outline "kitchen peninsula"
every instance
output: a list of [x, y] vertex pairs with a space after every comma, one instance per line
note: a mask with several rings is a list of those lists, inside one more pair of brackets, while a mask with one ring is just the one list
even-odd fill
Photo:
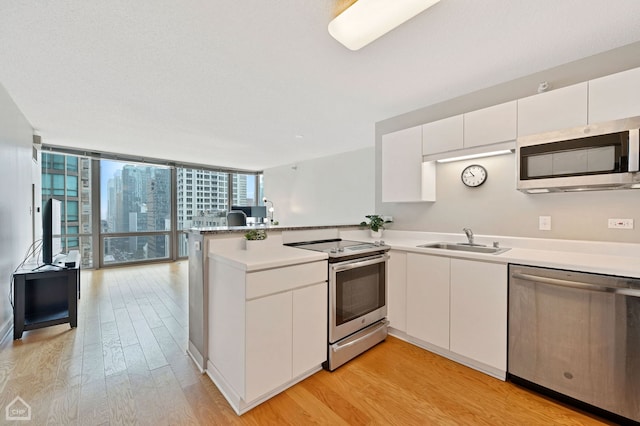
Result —
[[[192, 229], [189, 235], [189, 353], [201, 370], [205, 370], [239, 415], [321, 369], [322, 364], [326, 359], [327, 325], [327, 254], [284, 246], [286, 242], [339, 238], [339, 229], [356, 229], [353, 225], [341, 226], [271, 227], [252, 226]], [[251, 248], [245, 249], [244, 232], [255, 228], [267, 230], [267, 239], [259, 241]]]
[[[253, 259], [251, 268], [263, 269], [273, 267], [279, 263], [278, 259], [286, 253], [297, 253], [302, 251], [282, 246], [286, 242], [338, 238], [341, 230], [356, 230], [358, 225], [296, 226], [275, 226], [251, 225], [249, 226], [191, 228], [188, 233], [189, 277], [189, 353], [200, 369], [204, 371], [206, 367], [207, 353], [207, 339], [206, 326], [208, 319], [208, 309], [207, 302], [209, 295], [210, 262], [209, 253], [237, 253], [240, 257], [244, 256]], [[268, 238], [262, 242], [261, 246], [270, 248], [270, 250], [256, 252], [243, 251], [244, 233], [253, 229], [263, 229], [267, 231]], [[290, 263], [296, 263], [288, 256]], [[262, 261], [254, 262], [258, 258], [262, 258]]]

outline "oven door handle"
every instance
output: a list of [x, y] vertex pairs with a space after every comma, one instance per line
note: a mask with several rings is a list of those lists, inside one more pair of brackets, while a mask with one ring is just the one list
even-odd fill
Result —
[[[380, 329], [388, 326], [389, 322], [383, 319], [376, 325], [369, 329], [366, 329], [367, 333], [360, 336], [352, 340], [348, 339], [348, 338], [341, 342], [338, 342], [329, 346], [335, 351], [337, 351], [355, 345], [368, 338], [373, 334], [380, 330]], [[354, 335], [358, 335], [360, 333], [354, 333]]]
[[379, 255], [363, 259], [341, 263], [330, 264], [332, 271], [337, 272], [341, 272], [353, 269], [385, 262], [389, 259], [389, 255], [385, 254], [383, 255]]

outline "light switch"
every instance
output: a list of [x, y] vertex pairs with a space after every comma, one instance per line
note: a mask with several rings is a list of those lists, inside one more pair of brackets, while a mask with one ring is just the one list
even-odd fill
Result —
[[539, 216], [539, 230], [547, 230], [547, 231], [551, 230], [551, 216]]
[[194, 249], [197, 251], [201, 250], [201, 242], [199, 241], [195, 241], [194, 244]]

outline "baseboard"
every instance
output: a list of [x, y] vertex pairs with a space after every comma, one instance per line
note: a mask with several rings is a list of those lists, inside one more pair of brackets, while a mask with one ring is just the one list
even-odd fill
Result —
[[0, 343], [1, 343], [10, 335], [12, 330], [13, 330], [13, 321], [10, 317], [0, 328]]

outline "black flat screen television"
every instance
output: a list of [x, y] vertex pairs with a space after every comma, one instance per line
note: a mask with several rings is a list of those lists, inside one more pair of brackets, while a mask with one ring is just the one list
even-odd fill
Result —
[[43, 231], [42, 240], [42, 253], [43, 263], [49, 265], [53, 264], [54, 257], [62, 252], [61, 235], [62, 224], [61, 205], [61, 201], [50, 197], [43, 206], [42, 220], [43, 219], [42, 227]]

